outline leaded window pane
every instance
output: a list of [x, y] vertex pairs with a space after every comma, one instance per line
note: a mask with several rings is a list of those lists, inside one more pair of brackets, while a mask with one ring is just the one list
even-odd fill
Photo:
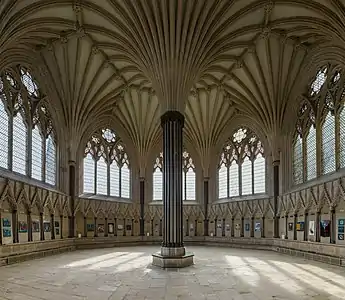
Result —
[[32, 178], [36, 179], [41, 181], [42, 179], [43, 153], [43, 148], [42, 150], [43, 143], [43, 139], [38, 128], [38, 126], [36, 126], [32, 131], [32, 162], [31, 160], [32, 166]]
[[163, 200], [163, 175], [162, 171], [158, 168], [156, 168], [153, 174], [153, 200]]
[[323, 125], [322, 128], [322, 168], [323, 174], [328, 174], [326, 173], [334, 172], [336, 167], [335, 158], [335, 118], [336, 117], [332, 116], [331, 112], [328, 112]]
[[293, 167], [293, 176], [294, 182], [295, 184], [299, 184], [303, 182], [303, 157], [302, 138], [299, 136], [297, 136], [296, 139], [294, 146], [294, 150]]
[[316, 164], [316, 130], [312, 125], [306, 140], [306, 154], [307, 174], [307, 180], [310, 180], [316, 178], [317, 173]]
[[0, 167], [8, 169], [8, 165], [8, 127], [9, 119], [3, 103], [0, 97]]
[[223, 164], [222, 164], [218, 172], [218, 196], [220, 199], [229, 197], [228, 196], [228, 184], [227, 171], [227, 167]]
[[91, 154], [89, 153], [84, 159], [84, 177], [83, 175], [84, 183], [84, 193], [90, 193], [94, 194], [95, 192], [95, 162]]
[[186, 174], [186, 200], [195, 200], [196, 198], [196, 190], [195, 183], [196, 179], [195, 177], [195, 173], [193, 169], [189, 169]]
[[345, 167], [345, 108], [343, 108], [341, 112], [339, 117], [340, 127], [340, 155], [339, 153], [340, 161], [340, 167], [343, 168]]
[[239, 173], [238, 164], [234, 161], [233, 161], [230, 167], [229, 173], [230, 177], [229, 183], [230, 187], [230, 197], [240, 196], [239, 195]]
[[130, 198], [130, 171], [127, 165], [126, 164], [122, 166], [121, 171], [121, 197], [124, 198]]
[[120, 170], [116, 162], [117, 161], [113, 161], [110, 166], [110, 196], [119, 197], [120, 195]]
[[107, 195], [107, 164], [104, 158], [102, 157], [98, 160], [97, 165], [97, 192], [95, 193], [102, 195]]
[[249, 158], [247, 157], [246, 157], [243, 162], [242, 165], [242, 195], [247, 195], [252, 194], [252, 164]]
[[27, 129], [22, 116], [19, 112], [13, 119], [13, 171], [14, 171], [21, 174], [26, 175], [26, 169], [27, 147]]
[[46, 154], [45, 175], [45, 180], [48, 184], [55, 185], [56, 183], [56, 148], [51, 135], [50, 134], [46, 140]]
[[254, 161], [254, 193], [264, 193], [266, 189], [265, 188], [265, 160], [263, 156], [259, 153]]

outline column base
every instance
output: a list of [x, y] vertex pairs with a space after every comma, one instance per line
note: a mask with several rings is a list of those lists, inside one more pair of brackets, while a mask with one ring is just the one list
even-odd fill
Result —
[[153, 259], [152, 262], [153, 265], [156, 266], [163, 268], [182, 268], [190, 266], [194, 264], [193, 257], [194, 259], [194, 254], [189, 252], [186, 252], [184, 247], [174, 248], [162, 247], [160, 252], [152, 254]]

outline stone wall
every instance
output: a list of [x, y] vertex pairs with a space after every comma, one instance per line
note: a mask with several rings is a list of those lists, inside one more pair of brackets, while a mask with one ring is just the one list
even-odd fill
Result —
[[[94, 237], [111, 236], [139, 236], [140, 218], [140, 206], [138, 201], [128, 202], [120, 202], [92, 199], [77, 198], [73, 208], [70, 203], [70, 199], [67, 195], [50, 190], [9, 179], [0, 179], [1, 243], [5, 245], [15, 243], [25, 243], [29, 241], [30, 233], [28, 222], [32, 221], [32, 241], [56, 239], [78, 236]], [[345, 244], [341, 237], [341, 230], [339, 222], [345, 218], [344, 177], [324, 183], [318, 184], [280, 196], [278, 214], [280, 221], [279, 230], [281, 237], [299, 241], [316, 241], [317, 233], [315, 221], [319, 218], [320, 222], [333, 220], [333, 241], [330, 236], [324, 237], [319, 235], [320, 243], [325, 244], [335, 243], [341, 245]], [[214, 201], [208, 206], [208, 215], [205, 217], [203, 207], [199, 201], [184, 204], [184, 230], [185, 236], [199, 236], [271, 238], [273, 234], [273, 198], [261, 198], [257, 199], [221, 203]], [[162, 203], [145, 203], [144, 210], [146, 236], [160, 236], [162, 232]], [[295, 222], [305, 222], [306, 235], [301, 231], [296, 230]], [[314, 233], [309, 232], [309, 221], [314, 221]], [[70, 234], [69, 229], [70, 222], [74, 222], [75, 232]], [[204, 221], [209, 221], [208, 232], [204, 232]], [[106, 231], [112, 227], [115, 232]]]

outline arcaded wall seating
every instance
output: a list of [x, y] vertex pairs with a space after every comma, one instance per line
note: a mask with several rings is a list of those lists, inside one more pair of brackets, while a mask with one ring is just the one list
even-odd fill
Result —
[[[4, 245], [0, 247], [0, 264], [4, 265], [16, 263], [27, 260], [69, 251], [87, 249], [111, 247], [132, 246], [140, 247], [142, 245], [157, 245], [158, 252], [161, 242], [161, 237], [136, 237], [132, 236], [124, 237], [120, 237], [75, 238], [60, 240], [31, 242], [19, 244]], [[345, 267], [345, 247], [337, 245], [315, 243], [315, 242], [292, 241], [280, 239], [266, 238], [241, 238], [219, 237], [203, 237], [185, 237], [185, 245], [197, 245], [231, 247], [275, 251], [286, 254], [300, 256], [309, 259]]]

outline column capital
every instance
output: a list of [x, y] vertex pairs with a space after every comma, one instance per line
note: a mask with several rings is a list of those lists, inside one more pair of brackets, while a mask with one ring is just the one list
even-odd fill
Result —
[[145, 181], [145, 177], [139, 177], [140, 182]]
[[273, 166], [279, 166], [280, 164], [280, 160], [274, 160], [272, 163]]
[[76, 166], [76, 161], [74, 160], [69, 160], [68, 163], [69, 166]]
[[209, 181], [210, 179], [210, 177], [204, 177], [204, 181]]
[[161, 126], [163, 126], [168, 122], [174, 121], [178, 121], [181, 125], [183, 128], [184, 126], [184, 120], [185, 118], [183, 114], [178, 111], [166, 111], [161, 117]]

